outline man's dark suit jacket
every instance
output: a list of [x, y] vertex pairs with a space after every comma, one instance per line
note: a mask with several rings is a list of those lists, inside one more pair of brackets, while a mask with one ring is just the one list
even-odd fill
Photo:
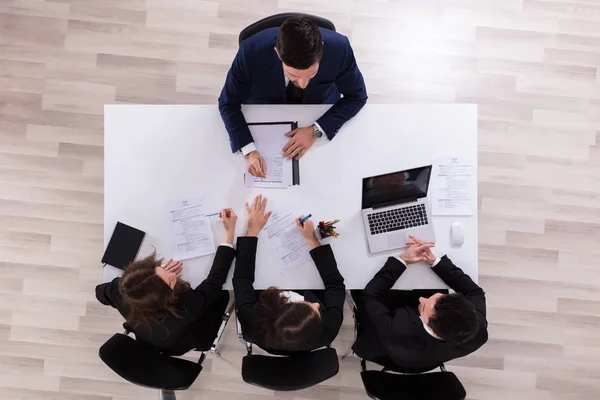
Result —
[[476, 284], [459, 268], [454, 265], [448, 257], [444, 256], [438, 264], [432, 269], [448, 286], [458, 293], [462, 293], [475, 306], [479, 321], [479, 330], [474, 339], [460, 346], [432, 337], [424, 328], [416, 306], [393, 305], [398, 308], [390, 308], [384, 299], [401, 274], [406, 270], [406, 266], [397, 259], [390, 257], [384, 266], [367, 285], [363, 292], [360, 316], [367, 319], [364, 323], [364, 330], [352, 348], [358, 356], [387, 367], [407, 370], [434, 367], [442, 363], [472, 353], [484, 344], [487, 340], [486, 304], [484, 291]]
[[[181, 293], [179, 298], [178, 307], [182, 316], [178, 317], [168, 312], [160, 316], [161, 324], [153, 323], [148, 327], [142, 324], [135, 326], [129, 323], [132, 327], [137, 339], [147, 343], [158, 350], [175, 355], [179, 355], [197, 347], [202, 347], [213, 340], [221, 322], [226, 303], [229, 297], [227, 292], [222, 292], [222, 287], [225, 282], [236, 252], [233, 248], [219, 245], [211, 269], [206, 279], [194, 289], [190, 289]], [[119, 291], [119, 285], [120, 277], [96, 287], [96, 297], [102, 304], [111, 306], [117, 309], [122, 316], [127, 319], [130, 311], [128, 306], [123, 300]], [[224, 306], [220, 312], [212, 312], [216, 302], [225, 302]]]
[[[345, 289], [344, 280], [338, 270], [334, 255], [330, 245], [324, 245], [310, 251], [311, 256], [323, 280], [325, 288], [323, 302], [310, 291], [304, 291], [305, 301], [320, 302], [320, 311], [323, 324], [323, 330], [313, 349], [304, 350], [309, 351], [331, 344], [336, 337], [343, 321], [343, 310], [345, 298]], [[286, 351], [266, 348], [261, 342], [261, 338], [256, 337], [254, 332], [253, 319], [255, 308], [259, 300], [253, 286], [255, 274], [255, 260], [258, 238], [254, 237], [239, 237], [237, 243], [237, 257], [233, 280], [237, 316], [245, 338], [273, 354], [286, 355], [293, 355], [298, 352]]]
[[[286, 89], [282, 63], [274, 49], [279, 28], [269, 28], [254, 35], [243, 41], [228, 73], [219, 100], [219, 109], [230, 138], [231, 149], [234, 153], [253, 141], [252, 137], [241, 109], [241, 104], [286, 104]], [[347, 37], [326, 29], [320, 29], [324, 43], [324, 49], [318, 72], [311, 80], [304, 91], [302, 104], [334, 104], [317, 122], [331, 141], [342, 125], [358, 113], [367, 101], [367, 95], [364, 80], [355, 60], [353, 52]], [[340, 100], [340, 92], [344, 96]]]

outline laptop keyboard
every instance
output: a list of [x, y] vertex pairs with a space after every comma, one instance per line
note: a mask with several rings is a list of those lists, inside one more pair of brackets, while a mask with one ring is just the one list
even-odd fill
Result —
[[373, 213], [368, 215], [368, 220], [371, 234], [374, 235], [399, 230], [420, 226], [429, 224], [424, 203], [418, 205], [397, 209]]

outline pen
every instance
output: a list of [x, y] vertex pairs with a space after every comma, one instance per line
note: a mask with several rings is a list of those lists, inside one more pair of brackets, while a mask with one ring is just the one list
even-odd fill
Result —
[[329, 222], [325, 224], [324, 223], [325, 227], [330, 227], [339, 222], [341, 221], [338, 219], [335, 220], [330, 222]]
[[307, 215], [303, 218], [300, 221], [301, 225], [302, 224], [312, 216], [313, 215], [309, 214]]
[[261, 170], [261, 172], [263, 172], [263, 168], [262, 157], [263, 156], [259, 157], [259, 163]]
[[[221, 211], [218, 211], [213, 213], [207, 214], [206, 213], [205, 217], [209, 217], [219, 215], [221, 214]], [[227, 217], [229, 216], [229, 212], [228, 210], [226, 215]]]

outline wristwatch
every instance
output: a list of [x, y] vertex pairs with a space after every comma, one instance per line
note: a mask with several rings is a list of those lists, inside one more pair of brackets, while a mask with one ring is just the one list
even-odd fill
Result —
[[323, 131], [320, 130], [316, 124], [314, 124], [312, 125], [314, 132], [314, 137], [318, 139], [319, 137], [320, 139], [323, 135]]

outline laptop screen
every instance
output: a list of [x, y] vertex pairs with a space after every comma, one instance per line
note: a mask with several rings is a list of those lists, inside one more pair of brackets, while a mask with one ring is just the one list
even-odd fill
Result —
[[383, 207], [413, 201], [427, 196], [428, 187], [432, 168], [431, 165], [417, 168], [364, 178], [362, 185], [362, 209]]

